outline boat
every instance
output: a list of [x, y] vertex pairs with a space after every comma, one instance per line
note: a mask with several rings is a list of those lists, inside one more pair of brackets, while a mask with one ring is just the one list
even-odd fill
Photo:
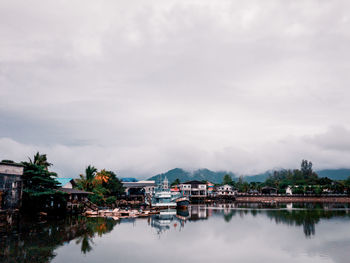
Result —
[[159, 183], [157, 188], [155, 188], [153, 195], [149, 200], [150, 200], [149, 205], [156, 208], [161, 209], [178, 208], [182, 209], [187, 208], [189, 204], [189, 200], [188, 197], [184, 196], [179, 192], [172, 192], [169, 188], [169, 184], [167, 178], [165, 177], [162, 183]]
[[169, 188], [169, 183], [167, 178], [165, 177], [162, 183], [159, 183], [157, 187], [156, 187], [152, 196], [150, 199], [150, 203], [149, 204], [150, 206], [155, 208], [162, 209], [176, 208], [177, 204], [170, 189]]
[[154, 207], [162, 209], [163, 208], [176, 208], [177, 204], [173, 199], [170, 190], [166, 189], [156, 189], [154, 195], [152, 196], [151, 207]]
[[189, 198], [185, 196], [182, 196], [177, 198], [176, 197], [175, 201], [177, 205], [177, 208], [180, 209], [187, 209], [187, 208], [189, 204]]

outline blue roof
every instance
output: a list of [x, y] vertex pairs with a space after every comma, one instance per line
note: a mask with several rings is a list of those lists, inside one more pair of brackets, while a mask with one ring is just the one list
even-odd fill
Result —
[[72, 178], [57, 178], [55, 179], [59, 182], [59, 186], [63, 186], [70, 182], [70, 181], [74, 179]]
[[121, 181], [124, 182], [137, 182], [138, 180], [134, 178], [121, 178]]

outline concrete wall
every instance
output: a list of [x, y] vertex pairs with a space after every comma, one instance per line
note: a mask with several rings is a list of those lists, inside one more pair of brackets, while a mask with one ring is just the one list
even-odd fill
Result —
[[22, 183], [20, 177], [21, 176], [4, 174], [0, 173], [0, 191], [2, 194], [2, 198], [0, 205], [0, 209], [16, 209], [20, 207], [21, 200], [22, 194]]
[[350, 197], [318, 197], [296, 196], [236, 196], [236, 201], [241, 202], [268, 202], [272, 201], [284, 203], [283, 202], [314, 202], [335, 203], [350, 203]]

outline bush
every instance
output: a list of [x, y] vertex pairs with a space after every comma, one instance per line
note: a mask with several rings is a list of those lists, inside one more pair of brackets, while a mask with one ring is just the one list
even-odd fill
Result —
[[109, 205], [115, 204], [116, 200], [116, 197], [112, 196], [111, 196], [107, 198], [106, 198], [105, 202], [108, 206]]

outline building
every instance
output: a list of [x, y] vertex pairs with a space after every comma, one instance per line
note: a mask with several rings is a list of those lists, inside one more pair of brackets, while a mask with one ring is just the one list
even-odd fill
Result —
[[63, 188], [67, 188], [72, 189], [72, 188], [77, 186], [77, 185], [73, 178], [56, 178], [56, 179], [59, 183], [59, 187]]
[[214, 184], [208, 181], [207, 182], [207, 195], [211, 196], [212, 195], [214, 194], [215, 190]]
[[56, 180], [60, 183], [59, 187], [60, 187], [58, 190], [67, 194], [67, 200], [66, 198], [67, 204], [67, 210], [72, 212], [81, 209], [82, 204], [88, 201], [88, 195], [93, 193], [73, 188], [77, 186], [73, 178], [57, 178]]
[[151, 180], [143, 181], [131, 182], [127, 182], [123, 181], [122, 183], [124, 188], [125, 188], [125, 192], [127, 196], [138, 195], [145, 195], [149, 194], [152, 195], [156, 186], [156, 185], [155, 181]]
[[216, 194], [219, 196], [233, 196], [237, 193], [236, 192], [232, 186], [227, 184], [221, 186], [218, 186], [216, 189]]
[[200, 181], [197, 181], [193, 180], [195, 181], [190, 181], [180, 184], [180, 189], [183, 194], [183, 195], [187, 196], [196, 197], [206, 197], [207, 195], [207, 184]]
[[277, 193], [277, 189], [273, 187], [266, 186], [261, 189], [262, 193], [262, 194], [271, 195], [276, 195]]
[[23, 174], [23, 169], [24, 169], [23, 165], [10, 162], [6, 162], [2, 161], [4, 162], [0, 162], [0, 210], [8, 210], [19, 209], [21, 205], [22, 193], [22, 181], [21, 177]]

